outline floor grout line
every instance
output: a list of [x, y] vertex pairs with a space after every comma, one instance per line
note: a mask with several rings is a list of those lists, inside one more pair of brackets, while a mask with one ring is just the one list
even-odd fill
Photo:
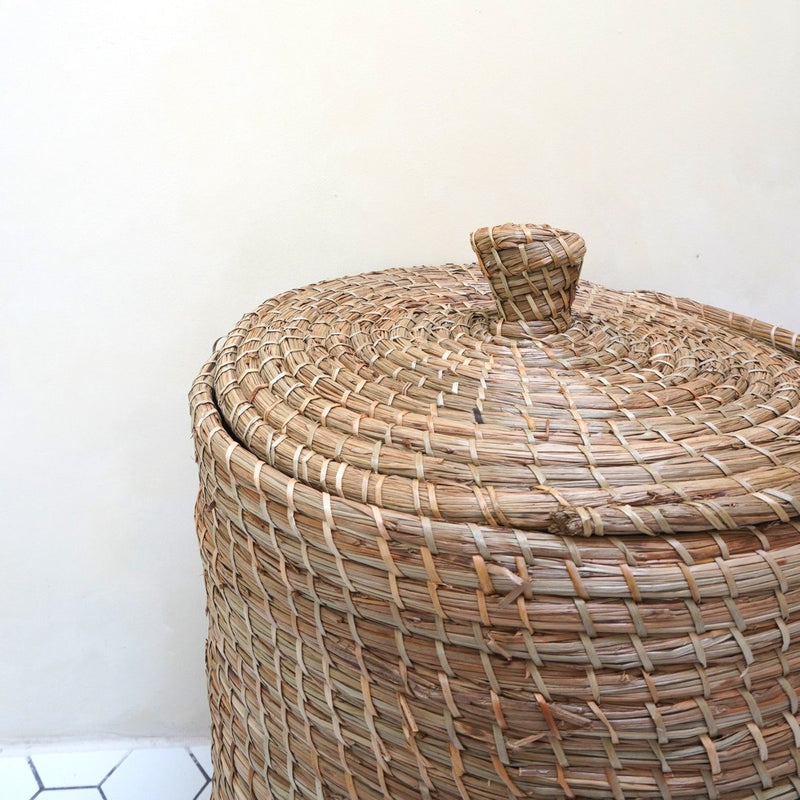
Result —
[[[191, 800], [199, 800], [213, 783], [210, 772], [206, 770], [197, 755], [192, 751], [192, 747], [197, 748], [201, 758], [205, 759], [204, 750], [211, 747], [209, 743], [203, 742], [175, 747], [146, 747], [127, 749], [114, 765], [102, 778], [99, 783], [87, 783], [83, 782], [78, 785], [45, 785], [36, 763], [37, 757], [50, 755], [55, 752], [50, 748], [40, 751], [35, 749], [19, 754], [29, 777], [24, 780], [33, 779], [34, 785], [27, 790], [33, 793], [23, 797], [17, 796], [18, 800], [47, 800], [51, 793], [59, 793], [62, 798], [70, 797], [65, 793], [73, 791], [77, 794], [88, 792], [99, 800], [110, 800], [103, 786], [135, 751], [170, 750], [187, 754], [203, 782], [199, 789], [191, 796]], [[71, 750], [67, 747], [56, 754], [63, 757], [98, 755], [105, 751], [102, 747], [96, 750]], [[75, 770], [75, 777], [90, 777], [94, 779], [98, 773], [90, 776], [85, 773], [81, 775], [80, 770]], [[60, 772], [61, 780], [70, 779], [62, 767]], [[6, 787], [0, 782], [0, 799], [5, 797], [4, 791]], [[58, 780], [55, 772], [49, 780]], [[104, 768], [113, 762], [106, 759]], [[6, 757], [0, 752], [0, 763]], [[47, 768], [44, 773], [47, 778]]]
[[206, 782], [204, 784], [194, 797], [192, 800], [197, 800], [211, 782], [211, 778], [207, 778]]
[[96, 787], [101, 790], [102, 795], [102, 786], [111, 776], [124, 762], [133, 751], [129, 750], [123, 756], [111, 769], [102, 779]]
[[202, 766], [199, 761], [192, 752], [190, 748], [186, 748], [188, 753], [190, 757], [206, 780], [206, 781], [210, 780], [210, 776], [206, 772]]
[[34, 764], [31, 756], [28, 756], [27, 761], [28, 766], [38, 786], [38, 789], [30, 799], [30, 800], [34, 800], [41, 792], [44, 788], [43, 783]]

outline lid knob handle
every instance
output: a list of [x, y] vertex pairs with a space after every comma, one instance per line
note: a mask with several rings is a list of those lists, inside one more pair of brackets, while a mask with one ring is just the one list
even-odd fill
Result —
[[521, 323], [523, 327], [540, 336], [565, 330], [571, 325], [571, 309], [586, 248], [582, 236], [545, 225], [508, 223], [503, 225], [479, 229], [472, 234], [471, 243], [481, 269], [488, 280], [501, 317], [507, 321]]

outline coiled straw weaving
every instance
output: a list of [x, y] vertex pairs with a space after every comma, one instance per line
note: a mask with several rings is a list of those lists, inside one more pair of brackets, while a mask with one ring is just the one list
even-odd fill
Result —
[[577, 280], [585, 250], [581, 237], [545, 226], [503, 226], [477, 231], [472, 240], [479, 264], [391, 270], [329, 281], [282, 294], [249, 313], [219, 345], [191, 388], [191, 406], [200, 480], [197, 521], [208, 593], [208, 676], [213, 730], [214, 800], [513, 800], [517, 798], [702, 798], [776, 800], [800, 797], [800, 366], [797, 334], [715, 308], [657, 294], [617, 292]]

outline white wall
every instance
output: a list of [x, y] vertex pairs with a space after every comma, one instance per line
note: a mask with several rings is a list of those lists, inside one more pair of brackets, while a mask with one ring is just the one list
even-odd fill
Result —
[[589, 245], [583, 276], [616, 288], [655, 288], [704, 300], [800, 330], [800, 275], [796, 233], [800, 219], [800, 54], [798, 2], [554, 2], [457, 0], [300, 2], [119, 0], [0, 0], [0, 257], [2, 261], [2, 522], [0, 544], [0, 741], [68, 737], [203, 736], [207, 720], [203, 673], [204, 599], [192, 520], [194, 476], [185, 393], [214, 341], [258, 302], [281, 290], [330, 276], [396, 265], [472, 260], [467, 234], [478, 226], [509, 221], [544, 221], [582, 232]]

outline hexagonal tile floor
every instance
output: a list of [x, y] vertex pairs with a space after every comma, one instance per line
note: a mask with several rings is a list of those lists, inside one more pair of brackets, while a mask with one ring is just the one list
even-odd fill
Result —
[[0, 799], [5, 800], [146, 800], [209, 800], [211, 795], [211, 769], [210, 746], [146, 748], [130, 750], [103, 750], [88, 752], [33, 752], [26, 756], [0, 756]]

